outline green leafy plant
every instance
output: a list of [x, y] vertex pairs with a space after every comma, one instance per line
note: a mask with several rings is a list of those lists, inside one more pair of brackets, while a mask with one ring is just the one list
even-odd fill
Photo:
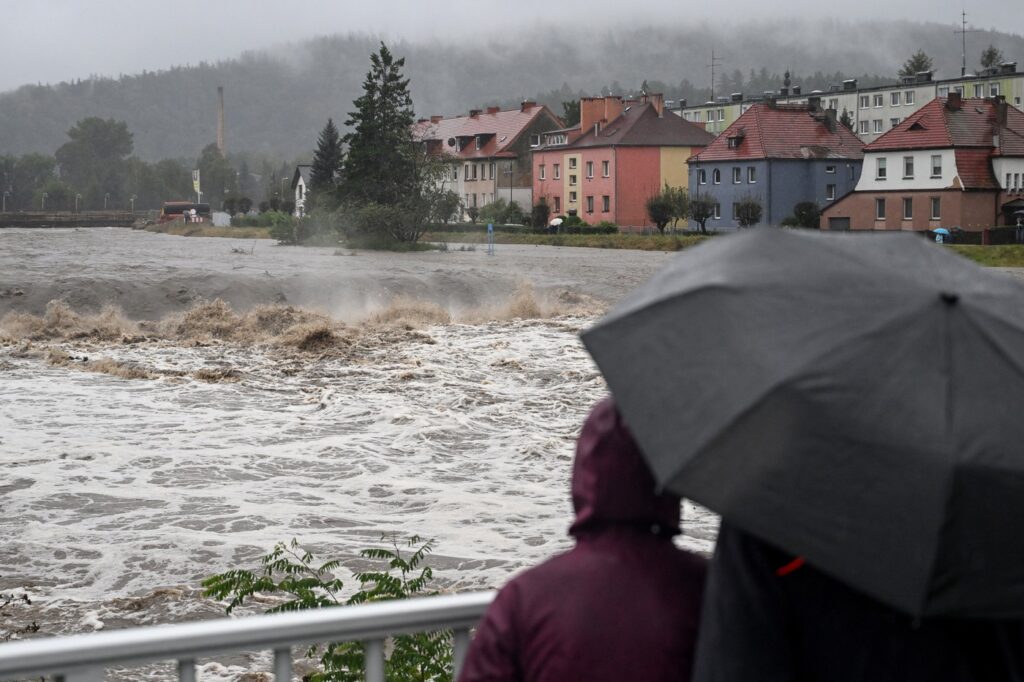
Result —
[[[290, 543], [278, 543], [270, 553], [260, 559], [262, 567], [260, 571], [234, 570], [206, 578], [202, 583], [206, 596], [229, 601], [225, 609], [229, 614], [255, 594], [278, 594], [286, 599], [266, 611], [270, 613], [334, 607], [432, 594], [427, 589], [433, 573], [424, 561], [433, 548], [433, 541], [413, 536], [404, 541], [404, 549], [395, 537], [384, 537], [390, 546], [364, 549], [359, 552], [360, 557], [383, 563], [382, 569], [356, 573], [359, 590], [347, 598], [342, 598], [343, 582], [333, 574], [342, 565], [339, 559], [317, 564], [314, 555], [293, 539]], [[394, 637], [385, 666], [386, 677], [390, 680], [450, 680], [452, 665], [451, 631], [441, 630]], [[310, 682], [353, 682], [364, 679], [364, 646], [358, 642], [339, 642], [309, 647], [308, 656], [319, 655], [322, 669], [304, 678]]]

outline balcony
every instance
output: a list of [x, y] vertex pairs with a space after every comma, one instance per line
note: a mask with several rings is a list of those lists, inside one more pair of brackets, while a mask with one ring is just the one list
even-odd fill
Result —
[[335, 608], [119, 630], [100, 633], [28, 640], [0, 645], [0, 679], [33, 678], [48, 674], [60, 682], [103, 682], [107, 667], [121, 667], [170, 660], [177, 661], [177, 677], [182, 682], [197, 681], [196, 661], [199, 657], [242, 651], [273, 650], [273, 672], [278, 682], [294, 678], [292, 646], [321, 642], [360, 641], [366, 646], [365, 679], [369, 682], [384, 682], [385, 640], [388, 636], [444, 629], [452, 629], [454, 636], [453, 676], [457, 677], [469, 645], [469, 632], [494, 598], [495, 592], [479, 592], [382, 602]]

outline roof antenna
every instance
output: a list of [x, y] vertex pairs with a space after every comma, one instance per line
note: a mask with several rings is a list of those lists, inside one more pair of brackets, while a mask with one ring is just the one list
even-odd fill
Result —
[[966, 33], [979, 32], [977, 29], [967, 29], [966, 16], [965, 11], [962, 11], [962, 22], [961, 29], [955, 29], [953, 34], [961, 34], [962, 38], [962, 64], [961, 75], [962, 77], [966, 75]]

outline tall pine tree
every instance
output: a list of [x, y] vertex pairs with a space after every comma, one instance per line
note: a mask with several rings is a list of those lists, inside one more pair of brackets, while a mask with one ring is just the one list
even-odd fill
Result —
[[342, 168], [341, 192], [344, 198], [359, 203], [374, 203], [386, 206], [397, 206], [418, 192], [417, 148], [413, 136], [414, 113], [408, 87], [409, 81], [403, 78], [401, 70], [405, 62], [404, 58], [396, 60], [382, 42], [379, 52], [371, 55], [371, 67], [363, 84], [364, 94], [354, 101], [355, 111], [351, 112], [346, 123], [350, 130], [342, 140], [349, 146]]
[[307, 201], [308, 210], [312, 210], [314, 203], [317, 207], [330, 209], [337, 203], [338, 182], [342, 168], [343, 156], [341, 138], [333, 121], [330, 117], [320, 134], [310, 170], [310, 178], [309, 197]]

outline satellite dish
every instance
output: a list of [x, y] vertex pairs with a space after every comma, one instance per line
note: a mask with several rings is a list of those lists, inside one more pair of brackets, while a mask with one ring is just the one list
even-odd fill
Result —
[[454, 137], [450, 137], [447, 141], [448, 146], [453, 147], [456, 145], [456, 140]]

